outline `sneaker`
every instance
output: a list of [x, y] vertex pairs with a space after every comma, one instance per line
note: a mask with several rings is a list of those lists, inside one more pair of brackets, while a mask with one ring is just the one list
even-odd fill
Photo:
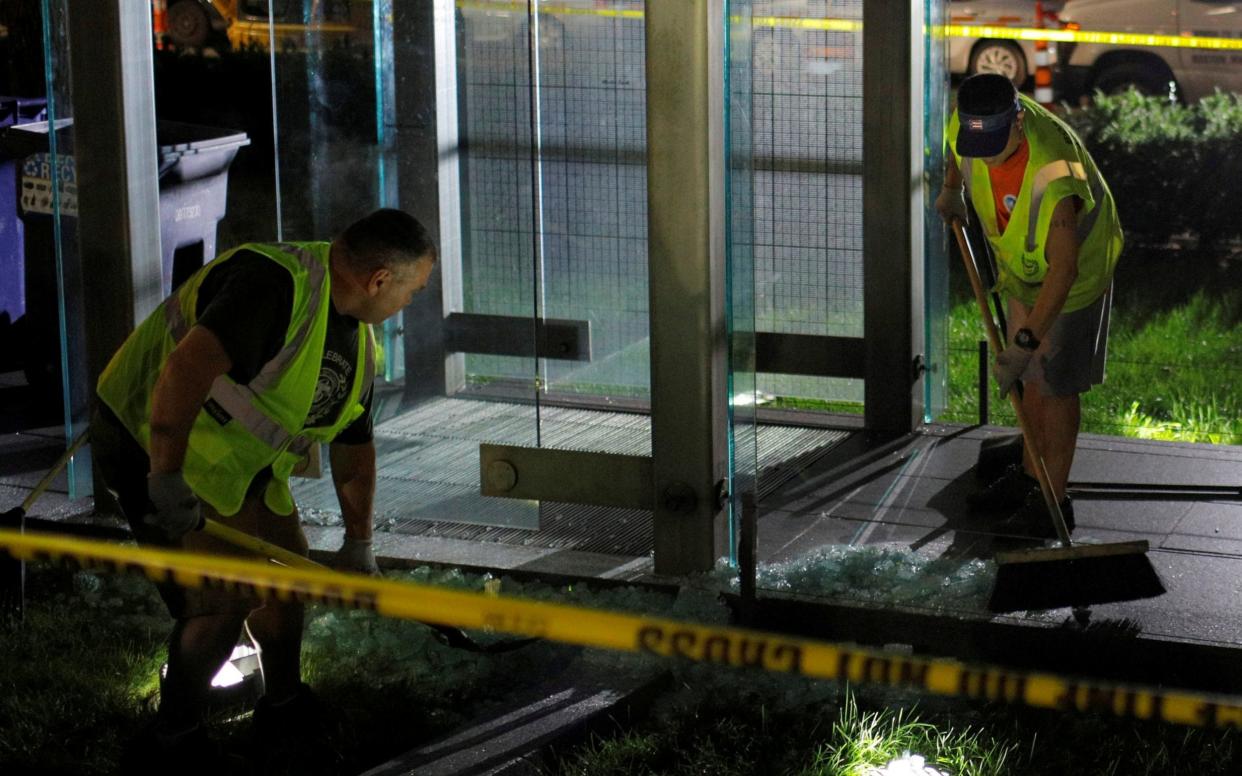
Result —
[[1029, 499], [1032, 493], [1038, 494], [1039, 488], [1038, 481], [1028, 475], [1020, 465], [1010, 465], [1001, 476], [982, 490], [967, 496], [966, 501], [971, 512], [1002, 512], [1023, 506]]
[[340, 740], [339, 725], [327, 707], [308, 685], [302, 683], [294, 696], [276, 704], [266, 694], [257, 703], [253, 717], [254, 748], [256, 761], [264, 774], [297, 774], [301, 776], [316, 776], [341, 773], [343, 759], [337, 745]]
[[136, 776], [163, 776], [174, 773], [189, 776], [247, 776], [252, 773], [249, 763], [243, 758], [225, 753], [207, 734], [205, 726], [201, 724], [180, 733], [169, 734], [157, 720], [146, 727], [124, 745], [119, 762], [119, 773]]
[[[1012, 525], [1014, 530], [1035, 538], [1059, 538], [1041, 493], [1037, 490], [1022, 508], [1018, 510], [1005, 522]], [[1067, 495], [1060, 501], [1060, 508], [1066, 524], [1067, 531], [1072, 532], [1075, 528], [1075, 521], [1073, 503], [1071, 497]]]

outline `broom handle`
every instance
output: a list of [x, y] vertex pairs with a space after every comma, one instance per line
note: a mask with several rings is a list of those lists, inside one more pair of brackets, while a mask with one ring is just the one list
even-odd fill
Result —
[[[1059, 503], [1052, 490], [1049, 475], [1040, 449], [1031, 431], [1015, 387], [1009, 391], [1008, 397], [1015, 412], [1027, 451], [1035, 463], [1035, 471], [1040, 490], [1059, 539], [1064, 546], [1071, 547], [1072, 543]], [[983, 319], [990, 346], [999, 355], [1004, 349], [988, 306], [985, 293], [975, 263], [973, 250], [964, 232], [962, 222], [956, 218], [951, 223], [973, 291]]]
[[[211, 518], [203, 518], [202, 531], [212, 537], [262, 556], [282, 565], [292, 568], [327, 570], [325, 566], [284, 548], [225, 525]], [[450, 646], [482, 654], [508, 651], [538, 639], [521, 639], [507, 643], [501, 642], [488, 647], [478, 644], [460, 628], [431, 622], [422, 623], [441, 635], [445, 643]]]
[[324, 570], [325, 566], [284, 548], [223, 524], [210, 518], [203, 518], [202, 531], [209, 536], [266, 557], [282, 565], [293, 568]]
[[19, 507], [21, 516], [27, 514], [34, 505], [56, 478], [79, 449], [89, 439], [89, 430], [84, 430], [69, 446], [50, 469], [43, 476]]

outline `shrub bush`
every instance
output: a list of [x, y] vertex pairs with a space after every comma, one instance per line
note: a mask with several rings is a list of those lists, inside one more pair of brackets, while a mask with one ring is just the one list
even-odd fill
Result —
[[1091, 106], [1066, 110], [1065, 118], [1087, 145], [1114, 195], [1127, 237], [1145, 242], [1164, 243], [1175, 235], [1192, 234], [1205, 246], [1242, 237], [1242, 96], [1218, 92], [1193, 105], [1179, 105], [1160, 97], [1144, 96], [1132, 90], [1115, 95], [1097, 94]]

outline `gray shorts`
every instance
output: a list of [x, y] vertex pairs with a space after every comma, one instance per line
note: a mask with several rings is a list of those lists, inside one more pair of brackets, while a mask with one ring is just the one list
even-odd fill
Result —
[[[1093, 386], [1104, 381], [1112, 290], [1111, 285], [1098, 300], [1086, 307], [1057, 317], [1021, 378], [1025, 386], [1037, 386], [1040, 396], [1067, 396], [1085, 393]], [[1031, 310], [1020, 301], [1010, 298], [1008, 302], [1009, 317], [1008, 326], [1010, 333], [1022, 327]]]

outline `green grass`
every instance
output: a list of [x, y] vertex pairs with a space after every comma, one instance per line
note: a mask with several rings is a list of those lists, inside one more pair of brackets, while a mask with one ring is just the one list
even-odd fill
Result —
[[[1176, 307], [1126, 309], [1121, 298], [1115, 306], [1105, 383], [1083, 396], [1083, 431], [1160, 440], [1242, 444], [1242, 388], [1234, 378], [1242, 372], [1242, 327], [1238, 312], [1242, 302], [1242, 286], [1197, 290]], [[978, 376], [977, 343], [983, 333], [974, 301], [960, 301], [950, 310], [950, 404], [942, 419], [954, 422], [975, 423], [978, 416]], [[990, 403], [993, 424], [1016, 425], [1010, 406], [993, 394]]]
[[832, 684], [754, 676], [746, 681], [697, 667], [678, 677], [678, 691], [655, 709], [650, 719], [616, 736], [597, 737], [564, 753], [544, 770], [550, 776], [688, 776], [698, 774], [789, 776], [871, 776], [888, 763], [909, 754], [921, 756], [927, 765], [954, 776], [1220, 776], [1239, 772], [1238, 731], [1207, 731], [1173, 726], [934, 699], [923, 701], [895, 691], [862, 688], [856, 693]]
[[[1207, 776], [1240, 772], [1242, 760], [1237, 731], [1209, 731], [916, 696], [867, 686], [854, 693], [834, 683], [706, 665], [659, 663], [672, 671], [671, 688], [629, 729], [565, 749], [545, 765], [548, 774], [670, 774], [830, 776], [863, 773], [909, 751], [954, 776], [1001, 774]], [[155, 677], [170, 623], [151, 587], [141, 578], [31, 567], [31, 602], [24, 624], [0, 630], [0, 774], [101, 774], [114, 772], [122, 743], [152, 717], [157, 699]], [[308, 615], [303, 672], [340, 719], [335, 745], [353, 774], [452, 730], [513, 692], [522, 690], [573, 663], [597, 673], [653, 670], [649, 660], [546, 643], [494, 657], [444, 648], [418, 623], [383, 619], [371, 613], [315, 608]], [[639, 591], [525, 583], [512, 591], [527, 597], [718, 622], [725, 616], [712, 588], [686, 588], [675, 600]], [[235, 707], [212, 718], [213, 733], [239, 752], [249, 733], [249, 716]], [[477, 590], [484, 578], [421, 568], [405, 578]]]
[[927, 765], [960, 776], [997, 776], [1006, 773], [1005, 767], [1018, 745], [997, 743], [981, 731], [969, 727], [940, 729], [934, 724], [921, 720], [917, 713], [901, 708], [894, 710], [861, 711], [854, 696], [848, 693], [831, 731], [831, 740], [816, 749], [812, 763], [799, 776], [865, 776], [895, 760], [915, 754], [923, 758]]
[[778, 396], [761, 406], [766, 409], [783, 409], [859, 415], [863, 414], [864, 408], [863, 403], [847, 401], [835, 401], [782, 396]]
[[23, 623], [6, 622], [0, 632], [0, 766], [5, 773], [108, 773], [120, 752], [120, 743], [138, 729], [157, 688], [157, 670], [164, 660], [164, 643], [171, 625], [160, 601], [149, 592], [146, 580], [130, 577], [101, 577], [86, 573], [53, 573], [31, 568], [27, 587], [39, 593], [39, 599], [29, 605]]
[[[124, 743], [153, 719], [158, 703], [158, 671], [166, 656], [165, 642], [173, 624], [151, 584], [137, 576], [72, 572], [53, 567], [30, 566], [26, 618], [0, 625], [0, 774], [88, 776], [114, 773]], [[542, 676], [547, 661], [563, 663], [568, 648], [550, 643], [493, 657], [447, 648], [419, 623], [383, 618], [373, 613], [312, 607], [308, 610], [302, 673], [337, 716], [335, 747], [345, 761], [345, 773], [359, 773], [465, 722], [485, 704]], [[233, 752], [243, 753], [251, 733], [247, 708], [222, 709], [210, 719], [212, 734]], [[479, 586], [482, 580], [453, 571], [433, 572], [424, 569], [413, 577], [440, 585]]]

